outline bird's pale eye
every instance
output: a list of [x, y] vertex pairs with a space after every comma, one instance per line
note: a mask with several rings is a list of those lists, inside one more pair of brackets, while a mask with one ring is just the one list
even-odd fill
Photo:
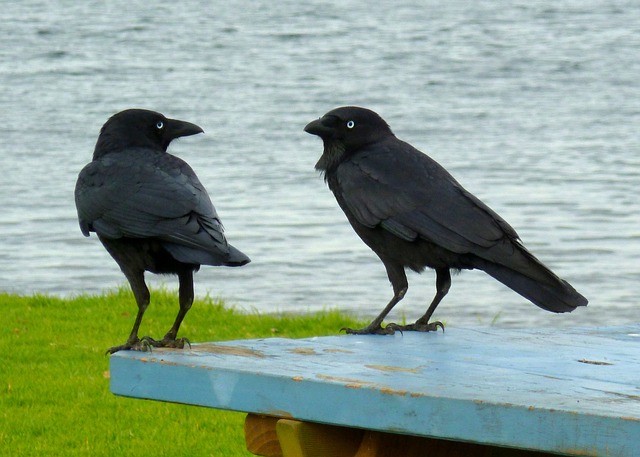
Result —
[[351, 129], [354, 128], [355, 124], [356, 123], [352, 120], [349, 120], [346, 124], [347, 128]]
[[156, 128], [159, 130], [163, 129], [164, 125], [164, 124], [162, 121], [158, 121], [156, 125]]

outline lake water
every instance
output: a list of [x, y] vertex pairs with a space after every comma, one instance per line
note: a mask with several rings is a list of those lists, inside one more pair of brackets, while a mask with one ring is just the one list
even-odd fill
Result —
[[[24, 1], [0, 9], [0, 168], [0, 290], [22, 293], [39, 292], [66, 296], [112, 289], [124, 283], [124, 277], [95, 237], [83, 238], [77, 224], [72, 192], [78, 172], [90, 160], [99, 129], [110, 115], [125, 108], [144, 107], [199, 124], [207, 133], [175, 142], [169, 150], [189, 162], [207, 187], [226, 228], [228, 240], [252, 258], [252, 264], [238, 269], [203, 267], [196, 277], [196, 293], [221, 297], [245, 310], [305, 312], [334, 307], [373, 317], [392, 295], [382, 264], [354, 234], [333, 197], [313, 167], [322, 150], [321, 141], [302, 130], [306, 123], [338, 105], [357, 104], [378, 111], [398, 135], [441, 162], [466, 188], [484, 200], [516, 228], [527, 247], [590, 300], [590, 306], [564, 316], [542, 311], [482, 272], [464, 272], [454, 277], [452, 288], [435, 315], [453, 325], [558, 326], [639, 323], [638, 293], [640, 281], [640, 3], [635, 0], [388, 2], [322, 1], [238, 2]], [[390, 319], [413, 319], [423, 313], [434, 292], [434, 272], [409, 273], [410, 290]], [[173, 277], [150, 281], [176, 288]]]

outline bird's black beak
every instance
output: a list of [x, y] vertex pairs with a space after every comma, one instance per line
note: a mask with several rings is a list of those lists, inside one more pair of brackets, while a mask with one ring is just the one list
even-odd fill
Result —
[[305, 132], [319, 136], [322, 138], [326, 138], [331, 136], [334, 131], [333, 125], [329, 125], [329, 120], [326, 116], [319, 119], [317, 119], [307, 124], [304, 128]]
[[203, 129], [197, 125], [192, 123], [175, 119], [167, 119], [166, 135], [170, 140], [175, 139], [181, 137], [193, 135], [200, 133], [204, 133]]

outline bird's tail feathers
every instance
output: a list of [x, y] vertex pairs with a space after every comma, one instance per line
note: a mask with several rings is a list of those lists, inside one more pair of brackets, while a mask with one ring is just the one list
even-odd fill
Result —
[[233, 267], [236, 266], [242, 266], [247, 264], [251, 261], [249, 257], [233, 246], [229, 245], [229, 256], [224, 265]]
[[476, 266], [541, 308], [556, 313], [572, 312], [577, 306], [587, 306], [588, 300], [574, 289], [570, 284], [557, 276], [526, 250], [522, 248], [522, 251], [514, 255], [519, 258], [512, 266], [508, 266], [479, 258]]
[[240, 251], [231, 245], [226, 245], [226, 252], [221, 249], [217, 252], [186, 246], [174, 243], [164, 243], [163, 246], [175, 259], [181, 262], [200, 265], [227, 266], [233, 267], [245, 265], [250, 262], [250, 259]]

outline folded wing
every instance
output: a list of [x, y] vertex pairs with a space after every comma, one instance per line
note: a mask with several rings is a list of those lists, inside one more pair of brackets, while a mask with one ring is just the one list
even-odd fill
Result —
[[189, 165], [175, 156], [146, 149], [137, 149], [121, 154], [111, 154], [89, 164], [81, 171], [76, 187], [76, 202], [81, 230], [86, 235], [93, 231], [106, 238], [118, 238], [122, 237], [143, 238], [155, 237], [165, 241], [165, 246], [177, 260], [194, 263], [221, 264], [229, 261], [229, 256], [236, 257], [233, 261], [241, 261], [238, 255], [245, 256], [229, 246], [224, 236], [222, 225], [206, 191]]

